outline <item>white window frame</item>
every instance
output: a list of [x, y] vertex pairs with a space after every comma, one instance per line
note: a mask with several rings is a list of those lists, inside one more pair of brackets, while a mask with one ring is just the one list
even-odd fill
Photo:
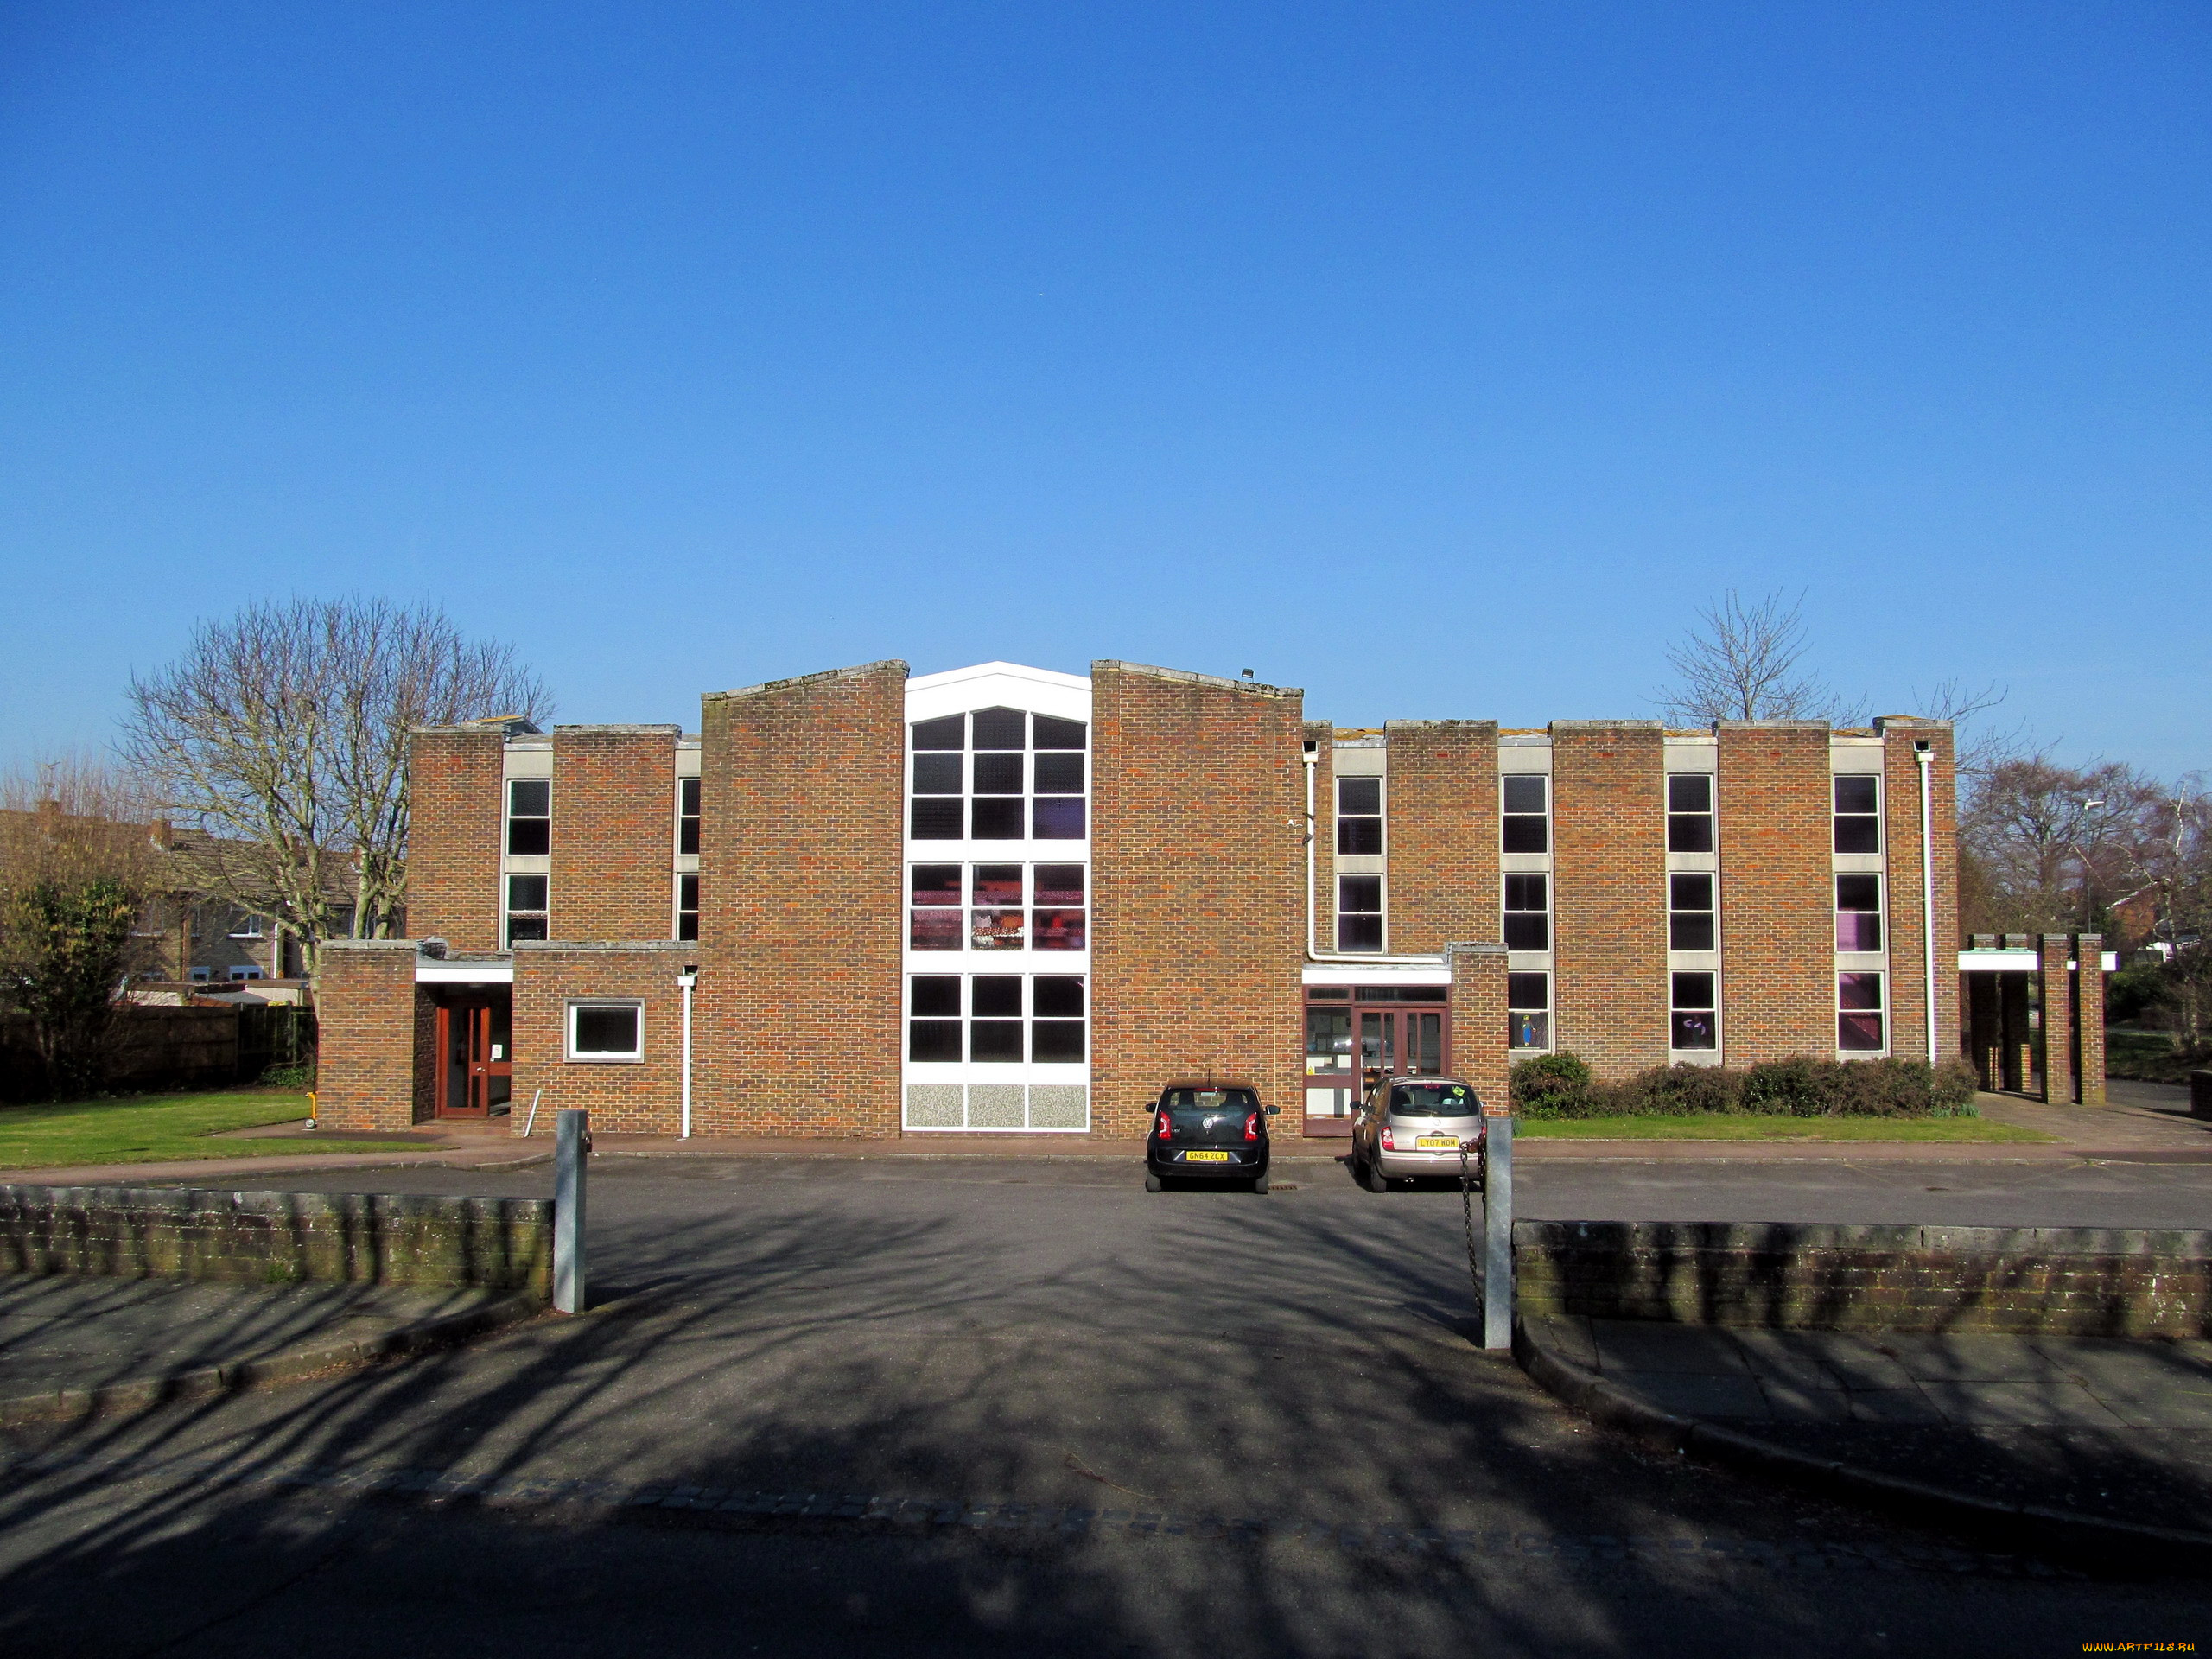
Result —
[[[644, 1059], [644, 1027], [645, 1005], [642, 998], [611, 997], [585, 997], [569, 1000], [564, 1016], [564, 1058], [573, 1064], [641, 1064]], [[577, 1017], [581, 1011], [628, 1008], [636, 1015], [636, 1047], [625, 1052], [579, 1052], [576, 1036]]]
[[228, 937], [234, 939], [260, 940], [265, 937], [264, 920], [261, 916], [249, 912], [239, 917], [237, 924], [229, 931]]

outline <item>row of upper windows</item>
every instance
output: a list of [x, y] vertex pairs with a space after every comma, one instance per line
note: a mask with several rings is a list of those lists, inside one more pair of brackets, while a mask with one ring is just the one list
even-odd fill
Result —
[[[1688, 1053], [1713, 1051], [1720, 1046], [1719, 976], [1711, 971], [1695, 970], [1669, 973], [1668, 1038], [1670, 1051]], [[1880, 1052], [1887, 1045], [1885, 976], [1881, 971], [1843, 970], [1834, 976], [1834, 1013], [1839, 1051], [1858, 1053]], [[1508, 973], [1509, 1041], [1515, 1049], [1551, 1048], [1551, 975], [1539, 971]]]
[[[510, 874], [505, 878], [505, 940], [508, 949], [519, 941], [542, 941], [549, 938], [550, 877], [540, 874]], [[674, 938], [686, 942], [699, 938], [699, 876], [687, 874], [676, 877]]]
[[[1708, 853], [1716, 849], [1714, 780], [1711, 774], [1673, 773], [1666, 777], [1664, 818], [1667, 851], [1679, 853]], [[1545, 774], [1506, 774], [1501, 778], [1501, 849], [1505, 853], [1542, 854], [1550, 852], [1550, 779]], [[1871, 774], [1847, 774], [1832, 777], [1833, 844], [1837, 854], [1880, 853], [1880, 779]], [[1337, 780], [1337, 851], [1344, 855], [1371, 855], [1384, 853], [1383, 779], [1370, 777], [1343, 777]]]
[[[1717, 949], [1718, 876], [1711, 872], [1675, 872], [1665, 877], [1670, 950], [1709, 951]], [[1512, 950], [1541, 951], [1551, 949], [1552, 877], [1545, 873], [1505, 873], [1502, 885], [1503, 941]], [[1854, 873], [1834, 875], [1835, 949], [1851, 953], [1882, 950], [1882, 877], [1873, 874]], [[1338, 950], [1347, 952], [1381, 951], [1384, 938], [1384, 878], [1378, 875], [1345, 875], [1338, 880]]]
[[[551, 780], [518, 779], [507, 781], [505, 848], [509, 855], [544, 855], [550, 851]], [[677, 779], [675, 849], [679, 855], [696, 855], [700, 849], [701, 779], [692, 778]]]

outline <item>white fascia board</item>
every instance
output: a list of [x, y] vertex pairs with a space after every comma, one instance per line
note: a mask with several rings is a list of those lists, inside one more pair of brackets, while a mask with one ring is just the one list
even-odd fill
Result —
[[512, 984], [514, 975], [512, 963], [459, 963], [426, 959], [418, 962], [416, 975], [416, 983], [468, 983]]
[[1311, 986], [1412, 985], [1449, 985], [1452, 981], [1450, 968], [1379, 963], [1357, 964], [1307, 964], [1302, 968], [1302, 983]]
[[[2032, 949], [1966, 950], [1958, 952], [1958, 970], [1963, 972], [2037, 971], [2040, 967], [2040, 954]], [[2101, 966], [2105, 972], [2117, 972], [2120, 962], [2116, 951], [2101, 952]], [[2069, 959], [2066, 966], [2069, 971], [2078, 969], [2078, 963]]]
[[912, 721], [1001, 704], [1065, 718], [1090, 721], [1091, 684], [1089, 678], [1005, 662], [993, 662], [909, 678], [906, 683], [907, 718]]

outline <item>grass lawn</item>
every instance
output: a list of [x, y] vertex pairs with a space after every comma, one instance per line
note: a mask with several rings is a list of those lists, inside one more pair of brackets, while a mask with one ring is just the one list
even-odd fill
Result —
[[1704, 1114], [1548, 1120], [1517, 1119], [1516, 1137], [1618, 1140], [1773, 1140], [1834, 1141], [2031, 1142], [2054, 1141], [2050, 1135], [1982, 1118], [1899, 1119], [1863, 1117], [1809, 1118]]
[[259, 1090], [150, 1096], [72, 1103], [0, 1107], [0, 1168], [9, 1169], [327, 1152], [372, 1151], [407, 1143], [373, 1140], [213, 1140], [206, 1138], [226, 1131], [302, 1119], [308, 1109], [304, 1094]]
[[2204, 1052], [2185, 1053], [2177, 1048], [2174, 1036], [2165, 1032], [2107, 1027], [2107, 1076], [2174, 1084], [2187, 1084], [2190, 1071], [2206, 1063]]

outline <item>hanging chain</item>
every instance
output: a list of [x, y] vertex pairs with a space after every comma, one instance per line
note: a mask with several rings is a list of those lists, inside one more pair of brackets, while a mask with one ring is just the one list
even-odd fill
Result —
[[1472, 1222], [1471, 1196], [1475, 1186], [1475, 1176], [1471, 1167], [1469, 1141], [1462, 1138], [1459, 1144], [1460, 1185], [1466, 1251], [1472, 1289], [1478, 1311], [1483, 1307], [1484, 1286]]

